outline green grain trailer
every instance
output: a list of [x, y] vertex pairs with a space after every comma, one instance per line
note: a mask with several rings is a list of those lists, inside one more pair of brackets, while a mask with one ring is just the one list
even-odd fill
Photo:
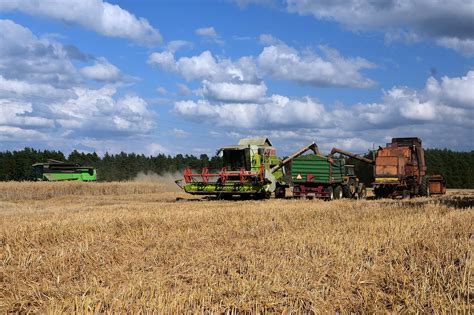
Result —
[[291, 169], [291, 174], [293, 185], [293, 196], [297, 198], [320, 198], [328, 200], [344, 198], [355, 198], [357, 199], [366, 197], [366, 189], [363, 183], [361, 183], [355, 174], [353, 165], [346, 165], [344, 159], [334, 159], [315, 154], [309, 154], [293, 159]]
[[51, 160], [46, 163], [36, 163], [32, 165], [34, 169], [35, 173], [35, 179], [38, 181], [96, 181], [97, 179], [96, 171], [93, 167], [87, 166], [81, 166], [80, 164], [70, 163], [66, 163], [61, 161]]

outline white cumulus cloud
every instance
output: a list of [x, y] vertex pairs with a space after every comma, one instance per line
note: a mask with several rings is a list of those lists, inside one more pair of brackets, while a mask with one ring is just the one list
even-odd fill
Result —
[[216, 59], [210, 51], [205, 51], [198, 55], [190, 57], [181, 57], [176, 61], [172, 52], [168, 51], [158, 53], [156, 52], [151, 54], [148, 59], [149, 64], [160, 68], [166, 71], [177, 73], [185, 79], [189, 81], [200, 79], [201, 80], [227, 81], [250, 82], [255, 82], [257, 79], [257, 69], [251, 57], [242, 57], [235, 61], [228, 59]]
[[363, 58], [344, 58], [337, 50], [324, 46], [319, 46], [324, 58], [308, 50], [302, 53], [265, 33], [260, 39], [265, 43], [276, 43], [264, 48], [257, 58], [250, 56], [245, 56], [236, 60], [215, 58], [210, 51], [205, 51], [198, 55], [187, 57], [182, 57], [176, 60], [173, 53], [169, 51], [155, 52], [149, 56], [148, 63], [169, 72], [173, 72], [178, 74], [188, 81], [197, 80], [206, 80], [218, 82], [249, 83], [258, 83], [266, 76], [278, 79], [291, 81], [301, 84], [307, 84], [315, 86], [353, 87], [364, 88], [373, 86], [375, 82], [361, 74], [360, 70], [375, 68], [374, 64]]
[[80, 71], [84, 76], [88, 79], [99, 81], [110, 82], [115, 82], [121, 79], [122, 76], [120, 71], [117, 67], [110, 63], [104, 58], [100, 58], [93, 64], [95, 65], [83, 67]]
[[470, 56], [474, 53], [472, 42], [474, 35], [474, 2], [470, 0], [454, 0], [447, 2], [439, 0], [414, 0], [410, 1], [398, 0], [377, 1], [367, 0], [323, 1], [301, 0], [286, 0], [287, 11], [305, 15], [312, 15], [318, 19], [333, 20], [338, 22], [353, 30], [360, 31], [384, 31], [391, 40], [398, 38], [408, 42], [417, 41], [422, 37], [435, 39], [442, 46], [454, 49]]
[[202, 27], [204, 28], [199, 28], [195, 30], [195, 33], [200, 36], [202, 36], [214, 38], [218, 36], [217, 32], [215, 31], [214, 27]]
[[65, 129], [77, 130], [82, 133], [94, 132], [98, 135], [97, 131], [101, 131], [120, 132], [125, 134], [136, 133], [149, 133], [155, 126], [154, 114], [147, 108], [147, 104], [142, 98], [135, 96], [127, 95], [118, 99], [113, 98], [116, 92], [116, 88], [110, 86], [106, 86], [99, 89], [74, 88], [77, 97], [66, 101], [53, 104], [50, 107], [56, 116], [56, 121]]
[[206, 98], [219, 101], [226, 102], [257, 102], [265, 97], [267, 89], [266, 85], [262, 82], [258, 84], [244, 83], [218, 82], [212, 82], [205, 80], [203, 82], [203, 94]]
[[206, 121], [218, 126], [240, 128], [256, 128], [303, 127], [308, 126], [316, 128], [327, 125], [326, 113], [323, 105], [308, 97], [301, 99], [291, 99], [287, 97], [279, 95], [273, 95], [266, 100], [266, 102], [260, 104], [250, 103], [233, 103], [213, 104], [206, 100], [192, 101], [179, 101], [175, 103], [174, 110], [175, 113], [188, 119], [198, 121]]
[[437, 40], [437, 44], [444, 47], [452, 49], [466, 56], [470, 57], [474, 56], [474, 35], [473, 38], [465, 39], [461, 39], [457, 37], [444, 37], [440, 38]]
[[464, 148], [470, 144], [457, 141], [458, 137], [468, 138], [474, 127], [474, 100], [473, 89], [474, 71], [470, 71], [466, 75], [458, 77], [428, 78], [425, 88], [417, 90], [402, 86], [396, 86], [383, 92], [380, 102], [369, 103], [325, 105], [309, 97], [299, 98], [290, 98], [279, 94], [261, 98], [260, 103], [226, 102], [208, 97], [197, 101], [193, 100], [175, 102], [173, 112], [188, 120], [222, 127], [224, 131], [255, 135], [272, 135], [278, 139], [291, 139], [307, 141], [313, 139], [334, 143], [348, 149], [360, 150], [364, 147], [369, 148], [369, 144], [389, 141], [389, 137], [418, 135], [426, 140], [427, 145], [435, 146], [451, 145]]
[[277, 79], [293, 81], [304, 84], [308, 84], [316, 86], [352, 87], [365, 88], [373, 86], [375, 82], [361, 75], [360, 70], [373, 68], [376, 66], [363, 58], [358, 58], [348, 59], [341, 56], [338, 51], [324, 46], [319, 47], [324, 54], [324, 58], [313, 53], [302, 55], [296, 50], [284, 44], [266, 46], [258, 57], [258, 64], [260, 69], [266, 74]]
[[76, 24], [105, 36], [125, 38], [141, 44], [150, 45], [155, 45], [161, 43], [162, 39], [160, 32], [151, 26], [149, 22], [144, 18], [138, 17], [116, 5], [100, 0], [70, 0], [66, 1], [56, 0], [28, 1], [30, 0], [9, 0], [7, 1], [0, 1], [0, 11], [20, 11], [35, 16], [39, 16], [58, 20]]

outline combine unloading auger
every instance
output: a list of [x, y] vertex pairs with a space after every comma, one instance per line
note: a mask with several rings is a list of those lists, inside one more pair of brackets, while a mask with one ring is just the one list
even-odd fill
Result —
[[359, 160], [369, 164], [375, 165], [375, 161], [361, 156], [344, 150], [336, 148], [333, 148], [328, 156], [328, 157], [332, 157], [334, 154], [338, 153], [345, 156]]

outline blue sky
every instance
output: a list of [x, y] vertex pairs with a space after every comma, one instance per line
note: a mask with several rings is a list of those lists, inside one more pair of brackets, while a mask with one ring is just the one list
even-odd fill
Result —
[[236, 143], [240, 137], [268, 136], [283, 154], [288, 154], [314, 139], [325, 152], [335, 145], [359, 153], [389, 141], [391, 137], [420, 136], [426, 146], [459, 150], [474, 150], [474, 1], [454, 0], [447, 3], [436, 0], [333, 1], [287, 0], [157, 1], [46, 0], [42, 1], [4, 0], [0, 2], [0, 150], [20, 149], [26, 146], [42, 149], [93, 151], [100, 153], [125, 151], [152, 155], [163, 153], [213, 154], [220, 145]]

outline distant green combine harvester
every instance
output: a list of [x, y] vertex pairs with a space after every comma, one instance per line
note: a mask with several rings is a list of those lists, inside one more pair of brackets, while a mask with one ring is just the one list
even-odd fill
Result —
[[88, 166], [82, 166], [79, 164], [71, 163], [67, 163], [60, 161], [49, 159], [47, 163], [36, 163], [32, 165], [34, 169], [35, 173], [35, 179], [38, 181], [97, 181], [96, 169], [92, 167]]

